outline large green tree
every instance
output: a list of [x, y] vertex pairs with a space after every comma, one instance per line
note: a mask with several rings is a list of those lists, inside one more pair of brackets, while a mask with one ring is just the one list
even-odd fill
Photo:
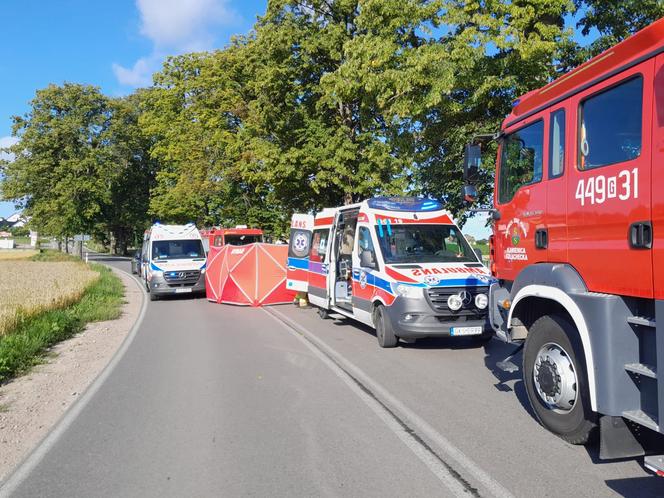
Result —
[[229, 225], [241, 223], [271, 227], [276, 222], [279, 227], [283, 224], [280, 207], [270, 198], [269, 185], [248, 183], [239, 170], [240, 157], [245, 153], [239, 141], [238, 134], [253, 102], [249, 81], [252, 75], [251, 50], [246, 40], [239, 39], [228, 48], [210, 53], [195, 53], [169, 58], [160, 72], [155, 75], [155, 86], [145, 93], [143, 100], [142, 129], [155, 140], [150, 154], [161, 163], [150, 205], [154, 216], [165, 221], [178, 222], [194, 221], [202, 225]]
[[16, 156], [13, 161], [2, 164], [3, 179], [1, 185], [2, 199], [14, 201], [17, 206], [24, 209], [24, 214], [32, 217], [31, 225], [39, 230], [52, 235], [63, 237], [94, 231], [104, 207], [111, 201], [108, 186], [111, 180], [112, 172], [100, 151], [104, 146], [103, 136], [109, 125], [111, 114], [108, 101], [96, 87], [67, 83], [61, 86], [51, 85], [37, 92], [26, 115], [14, 117], [13, 134], [20, 140], [9, 149]]
[[347, 66], [349, 45], [362, 33], [358, 23], [362, 3], [356, 1], [294, 0], [276, 0], [269, 3], [266, 15], [259, 19], [251, 45], [254, 74], [249, 83], [253, 99], [240, 136], [244, 152], [241, 157], [241, 174], [249, 183], [269, 185], [270, 192], [287, 211], [317, 209], [325, 206], [351, 202], [380, 193], [402, 193], [409, 190], [412, 155], [408, 141], [401, 141], [399, 124], [381, 112], [378, 90], [358, 82], [365, 75], [352, 72], [367, 68]]
[[14, 201], [31, 219], [31, 226], [42, 232], [63, 238], [85, 233], [106, 241], [112, 241], [115, 251], [124, 252], [128, 242], [143, 230], [146, 221], [149, 191], [156, 167], [147, 154], [150, 144], [138, 127], [138, 95], [117, 99], [106, 98], [97, 87], [67, 83], [61, 86], [51, 85], [37, 92], [27, 115], [14, 118], [13, 133], [20, 140], [8, 150], [15, 156], [13, 161], [6, 161], [0, 165], [3, 177], [0, 186], [2, 198]]
[[154, 140], [139, 127], [140, 101], [146, 91], [140, 90], [126, 97], [109, 100], [111, 118], [108, 126], [103, 135], [104, 148], [99, 151], [111, 171], [107, 172], [109, 201], [104, 204], [96, 227], [98, 237], [109, 241], [115, 253], [125, 253], [128, 244], [137, 244], [149, 222], [149, 214], [150, 193], [155, 184], [155, 178], [160, 164], [149, 154]]

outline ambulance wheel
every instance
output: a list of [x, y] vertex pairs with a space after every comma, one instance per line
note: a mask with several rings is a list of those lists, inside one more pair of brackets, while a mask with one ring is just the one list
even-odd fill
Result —
[[571, 444], [586, 444], [593, 434], [597, 424], [597, 416], [591, 409], [585, 363], [579, 338], [575, 327], [566, 319], [557, 315], [545, 315], [540, 318], [530, 327], [523, 355], [523, 379], [529, 400], [539, 422], [547, 429]]
[[377, 305], [374, 310], [374, 321], [377, 339], [380, 347], [385, 348], [391, 348], [396, 346], [398, 342], [398, 339], [393, 330], [389, 319], [386, 315], [383, 305]]
[[329, 311], [326, 309], [318, 307], [317, 312], [318, 314], [321, 319], [328, 319], [329, 317]]

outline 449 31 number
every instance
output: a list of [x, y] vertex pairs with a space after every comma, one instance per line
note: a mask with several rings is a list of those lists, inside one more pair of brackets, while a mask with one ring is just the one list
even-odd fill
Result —
[[608, 177], [600, 175], [579, 180], [576, 190], [575, 199], [580, 200], [581, 206], [585, 206], [586, 202], [591, 205], [598, 204], [602, 204], [607, 200], [616, 198], [622, 201], [632, 198], [637, 199], [639, 194], [638, 189], [638, 167], [631, 170], [623, 170], [614, 176]]

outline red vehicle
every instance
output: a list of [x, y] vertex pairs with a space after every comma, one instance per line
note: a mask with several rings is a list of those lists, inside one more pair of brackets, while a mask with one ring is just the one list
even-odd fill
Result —
[[[524, 344], [523, 379], [531, 405], [541, 424], [570, 443], [585, 444], [600, 425], [600, 458], [621, 458], [645, 454], [640, 439], [633, 436], [635, 429], [664, 433], [664, 382], [658, 378], [664, 374], [664, 113], [664, 18], [544, 87], [518, 98], [496, 137], [499, 142], [495, 181], [491, 270], [499, 282], [490, 291], [491, 325], [502, 340]], [[466, 201], [477, 195], [473, 186], [480, 147], [468, 145], [464, 167]], [[648, 456], [644, 465], [660, 474], [664, 469], [664, 456]]]
[[263, 242], [263, 231], [260, 229], [248, 228], [243, 225], [232, 228], [213, 228], [208, 230], [200, 231], [207, 242], [207, 249], [212, 246], [218, 247], [226, 245], [233, 245], [237, 246], [246, 245], [259, 242]]

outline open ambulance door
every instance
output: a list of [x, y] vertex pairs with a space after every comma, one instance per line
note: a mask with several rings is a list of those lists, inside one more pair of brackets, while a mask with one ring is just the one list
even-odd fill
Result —
[[292, 217], [288, 253], [287, 278], [287, 289], [299, 292], [307, 292], [308, 288], [308, 277], [309, 255], [314, 224], [314, 219], [313, 215], [303, 214], [294, 214]]

